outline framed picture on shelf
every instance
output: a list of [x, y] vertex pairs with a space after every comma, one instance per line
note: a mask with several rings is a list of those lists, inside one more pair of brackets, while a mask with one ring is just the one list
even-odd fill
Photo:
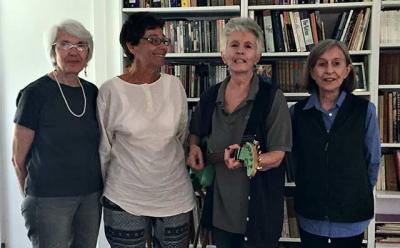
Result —
[[355, 75], [356, 86], [354, 91], [367, 91], [366, 76], [364, 64], [363, 62], [353, 62], [352, 65]]
[[263, 61], [261, 62], [255, 66], [256, 73], [265, 79], [266, 79], [266, 81], [271, 83], [274, 82], [275, 82], [275, 63], [271, 61]]

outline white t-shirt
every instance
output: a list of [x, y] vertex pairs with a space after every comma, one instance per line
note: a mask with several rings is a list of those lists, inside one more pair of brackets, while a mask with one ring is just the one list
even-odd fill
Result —
[[185, 163], [183, 144], [186, 137], [187, 123], [187, 106], [186, 95], [179, 78], [166, 74], [162, 74], [158, 80], [150, 84], [131, 84], [116, 77], [107, 81], [100, 87], [97, 101], [98, 115], [101, 131], [101, 140], [99, 149], [104, 183], [104, 195], [129, 213], [140, 216], [166, 217], [190, 211], [194, 206], [194, 194]]

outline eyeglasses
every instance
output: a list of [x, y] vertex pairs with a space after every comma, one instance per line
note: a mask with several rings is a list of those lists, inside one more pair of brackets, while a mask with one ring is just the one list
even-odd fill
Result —
[[152, 44], [152, 45], [157, 46], [161, 44], [162, 43], [167, 46], [171, 44], [171, 40], [168, 38], [151, 37], [142, 37], [144, 38], [140, 38], [148, 41]]
[[70, 50], [70, 49], [75, 48], [80, 52], [84, 52], [88, 50], [89, 48], [88, 44], [86, 43], [82, 43], [74, 44], [67, 42], [57, 42], [52, 45], [54, 45], [58, 48], [65, 51]]

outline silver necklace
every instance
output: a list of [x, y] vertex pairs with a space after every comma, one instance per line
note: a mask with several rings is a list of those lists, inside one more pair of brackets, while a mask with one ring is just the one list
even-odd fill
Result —
[[86, 108], [86, 102], [87, 104], [84, 88], [81, 83], [79, 77], [78, 78], [78, 82], [82, 90], [84, 102], [84, 105], [83, 110], [81, 114], [75, 114], [71, 109], [69, 105], [63, 92], [60, 84], [58, 80], [54, 71], [52, 73], [56, 81], [62, 96], [67, 107], [70, 113], [74, 116], [79, 118], [83, 116], [85, 114]]

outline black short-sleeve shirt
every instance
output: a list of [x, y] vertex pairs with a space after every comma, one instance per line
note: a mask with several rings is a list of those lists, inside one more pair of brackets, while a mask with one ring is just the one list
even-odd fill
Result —
[[[85, 114], [80, 118], [73, 116], [69, 111], [56, 82], [46, 75], [31, 83], [19, 92], [17, 99], [17, 109], [14, 120], [15, 123], [35, 131], [34, 139], [26, 160], [26, 164], [28, 173], [25, 185], [25, 192], [29, 195], [44, 197], [52, 197], [75, 196], [88, 194], [102, 189], [102, 181], [98, 149], [100, 133], [96, 116], [96, 108], [97, 86], [81, 79], [87, 101]], [[61, 84], [62, 90], [72, 111], [77, 114], [81, 114], [84, 106], [84, 100], [81, 87], [72, 87]]]

